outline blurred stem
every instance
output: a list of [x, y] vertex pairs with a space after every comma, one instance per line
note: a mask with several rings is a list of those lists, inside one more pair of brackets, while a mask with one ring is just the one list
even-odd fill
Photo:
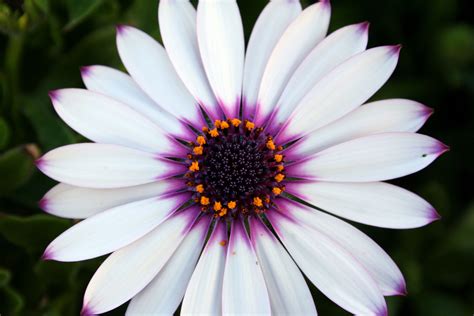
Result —
[[6, 91], [7, 95], [5, 99], [6, 101], [5, 107], [11, 106], [6, 109], [13, 123], [14, 135], [21, 139], [23, 132], [20, 127], [21, 123], [21, 111], [19, 93], [20, 72], [21, 62], [24, 44], [24, 34], [10, 36], [8, 44], [6, 48], [5, 57], [5, 63], [4, 67], [6, 76], [6, 83], [7, 88]]

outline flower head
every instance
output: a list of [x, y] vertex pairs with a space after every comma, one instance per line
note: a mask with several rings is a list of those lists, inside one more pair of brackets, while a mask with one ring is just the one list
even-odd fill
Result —
[[417, 133], [432, 111], [416, 101], [395, 99], [364, 103], [385, 83], [395, 68], [401, 46], [384, 46], [367, 49], [368, 23], [349, 25], [326, 36], [330, 15], [330, 2], [322, 1], [303, 9], [298, 1], [269, 1], [254, 27], [246, 52], [240, 15], [235, 1], [200, 0], [197, 10], [187, 1], [160, 1], [159, 22], [165, 49], [146, 33], [129, 26], [117, 27], [117, 47], [128, 74], [101, 65], [82, 68], [82, 76], [87, 89], [64, 89], [50, 93], [55, 110], [67, 124], [93, 142], [59, 147], [37, 160], [38, 168], [60, 183], [46, 194], [40, 204], [48, 212], [62, 217], [84, 219], [53, 240], [42, 258], [61, 261], [85, 260], [111, 253], [93, 276], [85, 294], [83, 315], [104, 313], [128, 301], [128, 314], [173, 314], [182, 301], [183, 314], [270, 314], [316, 314], [316, 308], [300, 269], [322, 293], [352, 314], [387, 314], [384, 296], [405, 294], [405, 282], [399, 268], [379, 246], [357, 228], [327, 213], [369, 225], [392, 228], [415, 228], [440, 218], [431, 205], [417, 195], [385, 182], [423, 169], [448, 148], [434, 139]]

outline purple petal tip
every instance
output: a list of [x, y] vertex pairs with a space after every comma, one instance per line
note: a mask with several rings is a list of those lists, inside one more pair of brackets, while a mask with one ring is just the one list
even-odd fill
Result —
[[126, 31], [127, 26], [123, 24], [119, 24], [116, 26], [116, 30], [117, 34], [121, 34]]
[[366, 21], [358, 24], [359, 28], [359, 29], [361, 32], [365, 32], [369, 29], [370, 23], [371, 22]]
[[438, 147], [437, 145], [437, 149], [438, 155], [441, 155], [446, 152], [450, 150], [450, 146], [447, 145], [443, 143], [439, 142]]
[[84, 305], [81, 311], [80, 315], [83, 316], [91, 316], [95, 315], [90, 309], [88, 306]]
[[35, 163], [36, 167], [41, 170], [41, 169], [44, 164], [44, 162], [43, 158], [40, 158], [36, 159], [34, 163]]
[[403, 279], [403, 281], [398, 285], [397, 291], [397, 295], [404, 296], [406, 296], [408, 293], [406, 286], [406, 284]]
[[52, 90], [48, 92], [48, 94], [51, 100], [54, 101], [58, 99], [59, 95], [59, 90]]
[[52, 255], [49, 249], [46, 249], [42, 255], [40, 260], [47, 261], [52, 259]]
[[442, 217], [435, 209], [431, 209], [430, 218], [430, 222], [432, 222], [440, 220]]
[[399, 54], [399, 53], [402, 48], [402, 46], [403, 45], [400, 44], [396, 45], [390, 46], [391, 52], [394, 54]]
[[91, 66], [82, 66], [81, 68], [80, 66], [80, 71], [82, 76], [84, 77], [89, 75], [91, 71]]
[[38, 203], [39, 208], [46, 211], [48, 202], [47, 197], [46, 199], [45, 197], [41, 199]]

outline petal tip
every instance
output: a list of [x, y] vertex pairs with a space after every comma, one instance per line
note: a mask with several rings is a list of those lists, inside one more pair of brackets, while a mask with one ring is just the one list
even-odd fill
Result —
[[371, 23], [367, 21], [363, 21], [365, 22], [362, 22], [358, 24], [357, 23], [358, 29], [361, 33], [364, 33], [368, 31], [370, 24]]
[[45, 197], [43, 197], [38, 203], [38, 207], [41, 209], [45, 211], [47, 210], [48, 203], [48, 199]]
[[433, 208], [431, 208], [430, 211], [429, 219], [429, 223], [431, 223], [442, 219], [442, 216]]
[[396, 45], [389, 46], [390, 52], [394, 55], [399, 55], [400, 52], [402, 48], [402, 45], [400, 44]]
[[406, 286], [406, 284], [404, 280], [402, 279], [398, 286], [396, 290], [396, 295], [402, 296], [406, 296], [408, 293]]
[[52, 260], [53, 256], [51, 250], [48, 248], [47, 248], [42, 255], [41, 258], [42, 261], [47, 261]]
[[95, 315], [90, 308], [86, 305], [84, 305], [80, 313], [80, 316], [91, 316]]
[[45, 161], [43, 157], [39, 157], [41, 158], [36, 159], [34, 163], [35, 163], [36, 167], [41, 171], [45, 164]]
[[116, 31], [117, 35], [123, 35], [128, 27], [127, 25], [123, 24], [117, 24], [116, 27]]
[[59, 98], [59, 91], [61, 90], [52, 90], [48, 92], [48, 94], [50, 98], [53, 102], [58, 100]]
[[331, 3], [330, 5], [330, 0], [320, 0], [320, 3], [324, 6], [330, 7]]
[[84, 66], [80, 67], [80, 72], [82, 77], [86, 77], [90, 75], [92, 70], [92, 66]]
[[450, 146], [447, 145], [441, 142], [438, 142], [437, 146], [436, 144], [436, 149], [435, 149], [438, 156], [440, 156], [446, 152], [450, 151]]

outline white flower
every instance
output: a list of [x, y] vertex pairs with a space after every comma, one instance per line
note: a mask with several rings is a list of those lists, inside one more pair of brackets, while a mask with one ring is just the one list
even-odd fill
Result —
[[405, 282], [399, 268], [377, 244], [359, 230], [328, 213], [365, 224], [390, 228], [412, 228], [426, 225], [439, 217], [431, 205], [416, 195], [394, 185], [381, 182], [411, 174], [427, 166], [448, 148], [433, 138], [416, 133], [433, 111], [414, 100], [394, 99], [363, 104], [384, 84], [395, 68], [401, 46], [384, 46], [367, 49], [368, 22], [343, 27], [326, 37], [330, 16], [330, 2], [323, 1], [302, 10], [299, 1], [272, 0], [260, 15], [245, 51], [241, 18], [235, 1], [202, 0], [196, 11], [188, 1], [161, 0], [158, 19], [166, 50], [148, 35], [130, 26], [118, 26], [117, 47], [129, 75], [104, 66], [83, 67], [82, 76], [87, 89], [63, 89], [50, 93], [55, 110], [69, 126], [95, 143], [74, 144], [53, 150], [38, 160], [38, 167], [48, 176], [60, 182], [40, 202], [45, 211], [61, 217], [85, 219], [56, 238], [45, 251], [44, 258], [61, 261], [80, 261], [112, 253], [99, 268], [86, 289], [83, 311], [84, 315], [104, 313], [130, 300], [127, 315], [173, 314], [182, 300], [182, 314], [316, 314], [316, 307], [299, 268], [322, 293], [352, 314], [387, 314], [384, 296], [405, 294]]

